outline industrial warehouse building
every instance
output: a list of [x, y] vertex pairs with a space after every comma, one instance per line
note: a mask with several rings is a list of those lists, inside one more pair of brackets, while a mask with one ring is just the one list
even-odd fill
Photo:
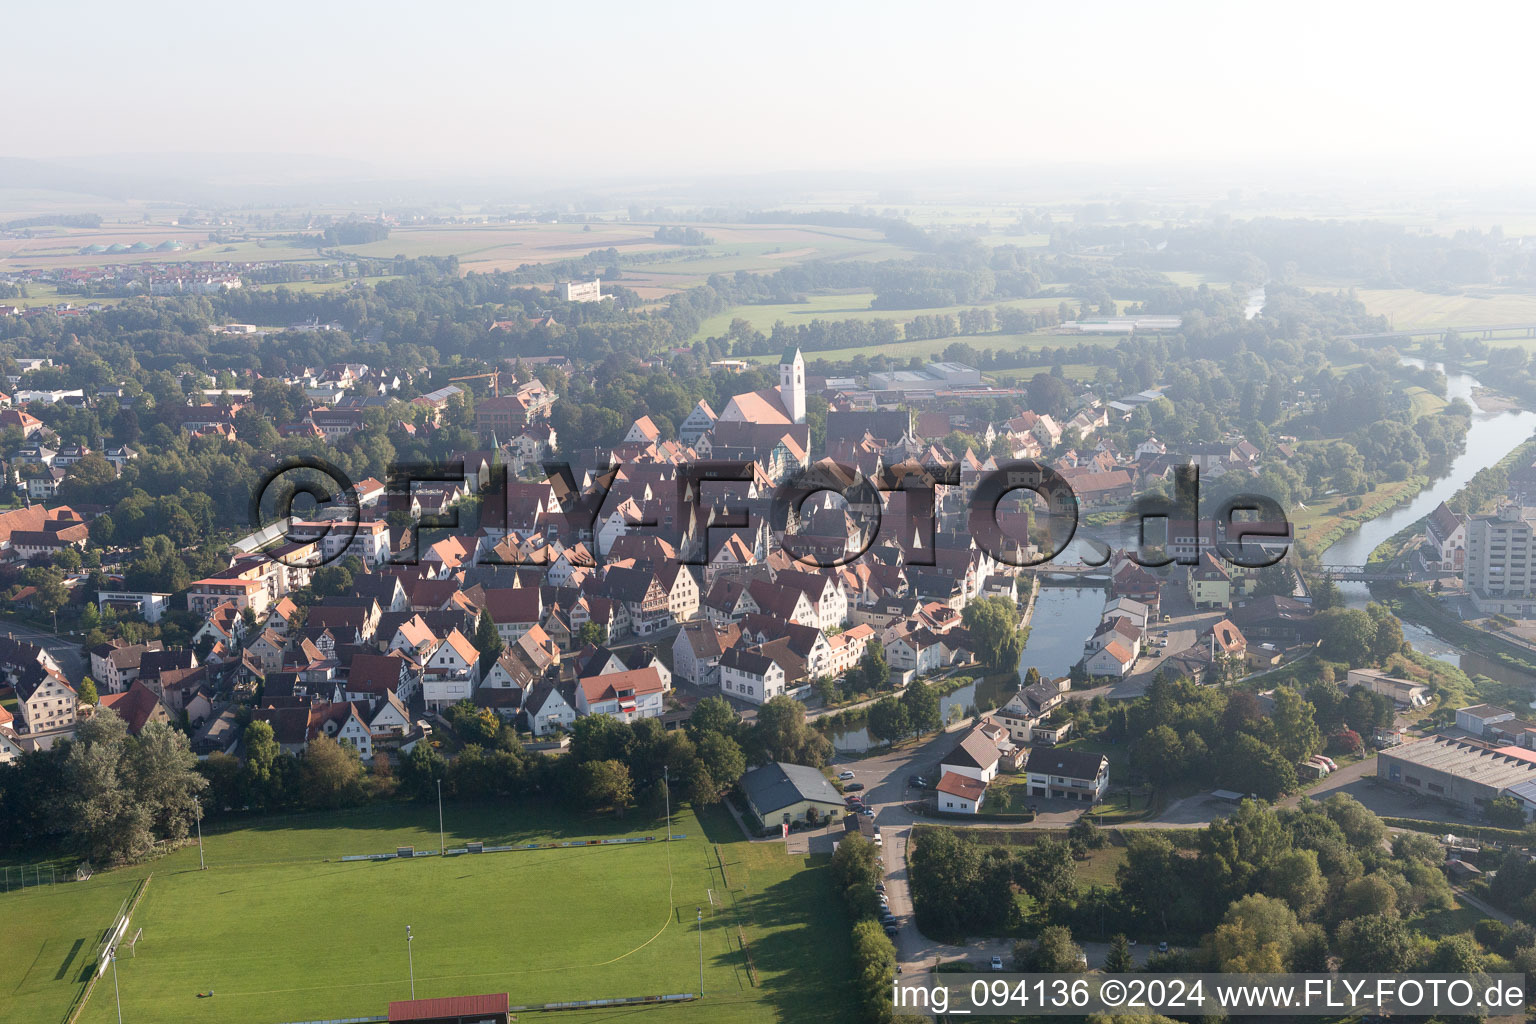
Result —
[[1440, 799], [1470, 810], [1481, 811], [1487, 803], [1508, 789], [1536, 780], [1536, 752], [1515, 746], [1491, 748], [1477, 743], [1438, 736], [1382, 750], [1377, 757], [1377, 778], [1401, 789]]

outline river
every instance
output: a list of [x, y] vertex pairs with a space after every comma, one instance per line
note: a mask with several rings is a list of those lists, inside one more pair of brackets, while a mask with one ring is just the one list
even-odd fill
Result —
[[[1480, 382], [1465, 373], [1447, 373], [1447, 398], [1464, 398], [1474, 409], [1464, 453], [1454, 460], [1447, 474], [1430, 484], [1409, 503], [1372, 519], [1324, 551], [1322, 561], [1328, 564], [1364, 564], [1377, 546], [1454, 495], [1480, 470], [1494, 464], [1536, 432], [1536, 413], [1520, 410], [1482, 411], [1472, 397]], [[1101, 589], [1042, 586], [1037, 595], [1029, 639], [1018, 666], [1020, 678], [1032, 666], [1047, 678], [1065, 674], [1080, 657], [1084, 640], [1091, 635], [1103, 609], [1104, 593]], [[1461, 665], [1461, 651], [1426, 628], [1404, 621], [1403, 634], [1416, 650], [1452, 664]], [[833, 745], [838, 751], [863, 752], [872, 745], [867, 730], [861, 727], [833, 734]], [[975, 702], [977, 683], [972, 683], [941, 698], [941, 712], [947, 721], [951, 707], [965, 708]], [[1348, 604], [1360, 608], [1371, 599], [1365, 583], [1339, 583]], [[1263, 307], [1264, 295], [1261, 289], [1249, 296], [1250, 319]], [[1422, 367], [1427, 363], [1414, 357], [1402, 357], [1405, 364]], [[1073, 547], [1058, 559], [1065, 564], [1075, 561]], [[1489, 666], [1479, 662], [1475, 670], [1487, 673]], [[1442, 364], [1428, 364], [1443, 372]]]
[[[1320, 558], [1325, 564], [1363, 565], [1377, 546], [1431, 511], [1462, 488], [1480, 470], [1496, 463], [1536, 432], [1536, 413], [1522, 410], [1481, 411], [1472, 396], [1481, 383], [1465, 373], [1447, 373], [1447, 398], [1464, 398], [1474, 409], [1464, 453], [1454, 460], [1448, 473], [1425, 488], [1410, 503], [1376, 517], [1328, 548]], [[1419, 625], [1403, 622], [1404, 635], [1418, 651], [1459, 666], [1461, 656], [1454, 646]], [[1366, 583], [1340, 583], [1340, 588], [1350, 606], [1361, 607], [1371, 599]], [[1427, 363], [1415, 357], [1402, 357], [1403, 363], [1423, 368]], [[1443, 364], [1427, 364], [1444, 372]]]
[[1266, 301], [1266, 291], [1262, 287], [1248, 293], [1245, 301], [1244, 314], [1245, 319], [1252, 320], [1260, 314]]
[[[1031, 619], [1029, 639], [1021, 656], [1018, 669], [1019, 679], [1033, 666], [1043, 677], [1050, 678], [1067, 674], [1073, 664], [1082, 657], [1084, 641], [1091, 636], [1104, 608], [1105, 591], [1094, 587], [1058, 587], [1042, 586], [1037, 594]], [[976, 702], [978, 685], [987, 685], [992, 692], [983, 691], [982, 696], [997, 704], [1003, 695], [1004, 683], [985, 684], [973, 682], [942, 697], [940, 703], [941, 716], [947, 723], [951, 707], [966, 708]], [[860, 727], [831, 734], [834, 749], [845, 752], [863, 752], [872, 745], [866, 728]]]

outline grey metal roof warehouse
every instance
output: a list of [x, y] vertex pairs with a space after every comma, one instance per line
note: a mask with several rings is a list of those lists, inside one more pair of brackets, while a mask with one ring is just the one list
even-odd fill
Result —
[[812, 801], [842, 806], [843, 800], [841, 795], [817, 768], [780, 762], [773, 762], [748, 771], [740, 780], [742, 790], [759, 813], [766, 814], [803, 801]]

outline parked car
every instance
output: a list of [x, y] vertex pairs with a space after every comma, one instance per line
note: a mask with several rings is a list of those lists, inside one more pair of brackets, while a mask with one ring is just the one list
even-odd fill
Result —
[[883, 846], [882, 836], [877, 832], [874, 837], [874, 842], [877, 847]]
[[1158, 953], [1165, 954], [1169, 952], [1169, 943], [1165, 940], [1159, 942], [1158, 947]]
[[864, 783], [852, 782], [844, 787], [844, 791], [850, 793], [858, 792], [865, 789]]
[[916, 775], [910, 775], [907, 780], [908, 785], [912, 787], [921, 789], [926, 787], [926, 783], [923, 777]]
[[862, 797], [852, 794], [845, 796], [845, 803], [851, 807], [857, 806], [862, 804]]
[[1318, 755], [1316, 756], [1332, 770], [1337, 770], [1337, 765], [1331, 758], [1324, 755]]
[[886, 893], [886, 887], [883, 882], [880, 882], [875, 884], [875, 890], [879, 893]]
[[899, 931], [898, 927], [894, 924], [887, 924], [884, 929], [886, 935], [893, 938], [898, 935]]
[[838, 778], [841, 780], [851, 780], [855, 777], [855, 773], [850, 770], [845, 770], [839, 773]]
[[861, 804], [857, 809], [856, 813], [868, 817], [873, 817], [875, 813], [872, 808]]
[[1134, 937], [1128, 938], [1128, 946], [1134, 947], [1138, 945], [1138, 939]]
[[1000, 972], [1004, 970], [1003, 959], [1001, 956], [994, 955], [991, 959], [990, 966], [991, 970]]

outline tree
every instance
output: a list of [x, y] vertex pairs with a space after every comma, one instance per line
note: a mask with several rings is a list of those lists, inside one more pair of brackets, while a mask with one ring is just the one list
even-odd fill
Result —
[[1339, 898], [1334, 905], [1335, 917], [1340, 920], [1368, 917], [1397, 917], [1397, 894], [1391, 883], [1382, 876], [1373, 874], [1351, 881], [1345, 885]]
[[606, 634], [604, 629], [600, 624], [589, 621], [578, 628], [574, 638], [575, 647], [579, 650], [589, 645], [594, 646], [600, 645], [606, 640]]
[[276, 786], [275, 763], [282, 752], [270, 724], [264, 721], [257, 720], [249, 723], [244, 730], [243, 737], [246, 754], [245, 771], [245, 787], [251, 804], [261, 807], [271, 807], [280, 802], [280, 794]]
[[482, 672], [495, 663], [505, 646], [488, 609], [481, 609], [475, 635], [474, 646], [481, 656], [480, 664]]
[[1110, 841], [1099, 827], [1084, 813], [1068, 828], [1067, 833], [1069, 841], [1081, 845], [1084, 850], [1103, 849]]
[[186, 735], [166, 723], [149, 723], [141, 732], [137, 740], [129, 744], [125, 759], [125, 772], [137, 801], [149, 814], [151, 827], [156, 837], [163, 840], [178, 840], [186, 837], [197, 814], [198, 798], [207, 787], [207, 780], [196, 771], [198, 762]]
[[446, 772], [446, 762], [428, 742], [422, 741], [415, 744], [400, 764], [399, 791], [410, 798], [421, 800], [430, 799], [436, 792], [437, 780], [442, 779]]
[[635, 742], [635, 730], [631, 725], [613, 716], [604, 714], [579, 716], [572, 728], [572, 756], [578, 761], [612, 760], [627, 763], [631, 755]]
[[358, 752], [351, 746], [322, 735], [310, 740], [301, 763], [301, 776], [305, 801], [310, 806], [318, 808], [338, 808], [360, 799], [363, 770]]
[[1127, 936], [1123, 933], [1117, 933], [1111, 938], [1110, 947], [1106, 955], [1104, 969], [1105, 973], [1127, 973], [1135, 970], [1136, 966], [1128, 941]]
[[326, 565], [314, 571], [311, 576], [311, 587], [315, 594], [325, 596], [334, 596], [346, 594], [352, 590], [354, 583], [351, 572], [343, 565]]
[[1273, 800], [1296, 788], [1297, 782], [1294, 768], [1281, 752], [1245, 732], [1236, 736], [1229, 745], [1218, 767], [1218, 778], [1225, 787]]
[[940, 698], [932, 687], [919, 680], [911, 683], [906, 689], [901, 699], [907, 715], [909, 731], [916, 734], [921, 734], [938, 730], [943, 725], [940, 710]]
[[1393, 974], [1405, 972], [1413, 966], [1415, 954], [1413, 938], [1404, 924], [1395, 917], [1369, 916], [1344, 921], [1337, 931], [1337, 942], [1343, 970], [1352, 972]]
[[55, 612], [69, 600], [69, 589], [65, 586], [62, 572], [57, 567], [47, 567], [28, 569], [22, 575], [27, 584], [35, 588], [36, 592], [32, 600], [37, 607], [49, 613]]
[[1371, 640], [1371, 654], [1375, 661], [1380, 663], [1403, 649], [1405, 642], [1400, 620], [1385, 607], [1372, 601], [1366, 609], [1374, 624], [1374, 630]]
[[1488, 802], [1485, 812], [1490, 823], [1497, 828], [1518, 829], [1525, 827], [1526, 820], [1521, 802], [1511, 795], [1501, 795]]
[[1346, 793], [1335, 793], [1322, 803], [1323, 810], [1336, 823], [1351, 846], [1363, 850], [1375, 850], [1387, 838], [1387, 829], [1379, 817], [1354, 798]]
[[1052, 925], [1042, 929], [1034, 942], [1022, 941], [1016, 944], [1013, 952], [1014, 970], [1021, 972], [1058, 973], [1074, 973], [1084, 971], [1085, 960], [1082, 949], [1072, 941], [1070, 930], [1063, 925]]
[[623, 763], [616, 760], [585, 761], [578, 768], [577, 784], [582, 801], [588, 806], [594, 808], [610, 808], [621, 816], [633, 803], [633, 790], [629, 768]]
[[1485, 969], [1484, 958], [1474, 942], [1465, 935], [1455, 935], [1441, 939], [1432, 950], [1425, 965], [1425, 969], [1431, 972], [1453, 974], [1479, 974]]
[[1068, 905], [1077, 896], [1076, 865], [1068, 843], [1045, 836], [1022, 852], [1015, 881], [1052, 913]]
[[780, 761], [820, 766], [830, 759], [830, 742], [824, 737], [812, 731], [807, 725], [804, 706], [789, 696], [781, 694], [770, 699], [761, 706], [751, 733], [749, 746], [759, 761]]
[[881, 642], [876, 638], [867, 644], [859, 663], [858, 676], [862, 681], [864, 689], [874, 691], [887, 689], [890, 684], [890, 674], [889, 667]]
[[1263, 885], [1264, 893], [1284, 901], [1301, 920], [1311, 917], [1322, 905], [1327, 896], [1328, 885], [1319, 868], [1317, 853], [1310, 849], [1295, 849], [1282, 854], [1269, 866]]
[[1283, 756], [1294, 762], [1305, 761], [1321, 748], [1321, 735], [1315, 721], [1315, 708], [1294, 689], [1283, 686], [1274, 690], [1274, 705], [1270, 718], [1274, 728], [1275, 744]]
[[710, 730], [695, 735], [696, 758], [691, 798], [696, 803], [706, 804], [718, 802], [724, 794], [746, 771], [746, 759], [741, 747], [733, 738], [718, 731]]
[[869, 709], [867, 716], [868, 731], [872, 738], [891, 742], [908, 736], [912, 731], [906, 707], [901, 700], [893, 696], [887, 696], [879, 701]]
[[194, 815], [197, 798], [208, 783], [198, 771], [185, 736], [164, 723], [150, 723], [137, 738], [128, 736], [126, 723], [113, 710], [103, 708], [78, 727], [76, 739], [65, 756], [64, 771], [68, 794], [62, 808], [77, 849], [94, 862], [105, 865], [133, 862], [149, 855], [157, 838], [174, 840], [185, 837]]
[[896, 969], [896, 959], [894, 947], [877, 922], [869, 917], [857, 922], [853, 928], [854, 979], [862, 1019], [869, 1024], [885, 1024], [893, 1019], [893, 1005], [892, 992]]
[[873, 916], [878, 905], [873, 887], [883, 878], [879, 849], [873, 843], [857, 832], [846, 835], [839, 843], [832, 860], [833, 874], [839, 888], [843, 891], [851, 912], [856, 916]]
[[1233, 903], [1210, 938], [1211, 953], [1218, 969], [1225, 972], [1246, 973], [1277, 973], [1287, 970], [1298, 931], [1298, 923], [1295, 914], [1284, 902], [1259, 895], [1249, 895]]
[[98, 703], [99, 698], [96, 683], [87, 675], [82, 681], [77, 690], [78, 699], [80, 703], [94, 705]]
[[243, 785], [242, 768], [238, 759], [225, 753], [216, 751], [203, 760], [198, 766], [198, 771], [209, 781], [206, 795], [207, 805], [219, 812], [239, 807], [243, 800]]
[[976, 652], [986, 666], [993, 672], [1003, 672], [1015, 669], [1022, 654], [1023, 646], [1018, 627], [1019, 614], [1015, 603], [1000, 595], [970, 602], [962, 613], [962, 621], [973, 639]]
[[738, 722], [738, 714], [724, 697], [716, 695], [704, 698], [696, 704], [689, 718], [687, 728], [695, 735], [696, 743], [698, 735], [708, 732], [716, 732], [726, 736], [734, 736]]
[[1132, 748], [1132, 762], [1137, 772], [1155, 787], [1160, 787], [1181, 778], [1184, 773], [1184, 750], [1179, 737], [1170, 726], [1165, 724], [1154, 727], [1137, 740]]
[[1370, 660], [1377, 630], [1376, 624], [1364, 610], [1349, 608], [1331, 608], [1317, 616], [1322, 654], [1330, 660], [1346, 662], [1353, 667], [1361, 667]]
[[137, 803], [120, 770], [127, 739], [126, 723], [110, 709], [103, 709], [78, 728], [76, 740], [70, 749], [65, 766], [68, 795], [65, 811], [77, 849], [95, 864], [110, 865], [135, 862], [147, 855], [153, 848], [149, 809]]

